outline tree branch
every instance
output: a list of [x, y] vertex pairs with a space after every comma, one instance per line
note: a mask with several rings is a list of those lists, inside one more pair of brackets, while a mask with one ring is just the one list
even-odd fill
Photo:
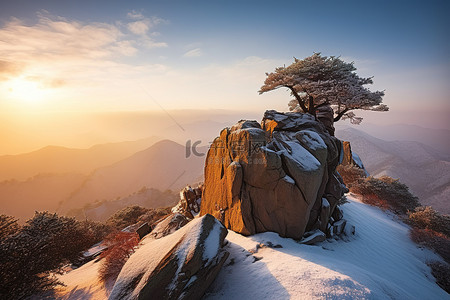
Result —
[[344, 114], [350, 110], [352, 109], [349, 108], [345, 108], [343, 111], [339, 112], [337, 116], [335, 117], [333, 121], [336, 122], [340, 120]]
[[308, 110], [305, 105], [304, 102], [292, 86], [285, 85], [285, 87], [289, 88], [294, 96], [298, 102], [300, 107], [303, 111], [305, 114]]

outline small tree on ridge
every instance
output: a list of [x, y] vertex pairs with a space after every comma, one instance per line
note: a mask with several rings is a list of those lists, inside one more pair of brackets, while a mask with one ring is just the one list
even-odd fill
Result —
[[311, 114], [315, 116], [317, 109], [323, 106], [329, 106], [333, 108], [335, 116], [334, 123], [341, 119], [350, 118], [353, 123], [359, 124], [363, 118], [356, 117], [352, 110], [358, 110], [387, 111], [388, 107], [382, 103], [383, 91], [371, 91], [364, 86], [368, 84], [373, 84], [372, 78], [364, 78], [360, 77], [354, 72], [356, 69], [352, 63], [347, 63], [343, 61], [338, 57], [331, 56], [329, 57], [323, 56], [319, 53], [316, 53], [311, 56], [301, 60], [294, 58], [294, 63], [286, 67], [277, 67], [273, 73], [266, 73], [267, 77], [263, 85], [259, 91], [260, 94], [280, 88], [286, 88], [290, 90], [291, 94], [295, 99], [288, 104], [291, 111], [300, 111]]

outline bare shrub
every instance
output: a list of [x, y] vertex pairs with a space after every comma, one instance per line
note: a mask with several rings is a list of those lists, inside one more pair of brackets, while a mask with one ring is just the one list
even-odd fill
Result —
[[447, 264], [441, 262], [435, 261], [427, 263], [429, 267], [430, 266], [432, 273], [436, 280], [436, 283], [444, 290], [448, 293], [450, 294], [450, 276], [449, 278], [450, 270], [450, 266]]
[[115, 233], [111, 234], [102, 242], [109, 248], [101, 254], [101, 258], [103, 258], [102, 264], [99, 270], [99, 278], [104, 282], [117, 278], [123, 266], [131, 255], [134, 253], [135, 249], [139, 242], [139, 237], [137, 233], [125, 232], [120, 231]]
[[350, 189], [351, 187], [364, 181], [365, 177], [365, 171], [353, 165], [339, 165], [336, 169], [341, 176], [345, 185]]
[[425, 247], [429, 248], [433, 250], [443, 258], [446, 262], [450, 263], [450, 239], [442, 233], [437, 232], [430, 229], [422, 229], [415, 227], [413, 227], [410, 232], [411, 239], [416, 243]]
[[411, 193], [406, 185], [393, 178], [387, 176], [383, 176], [379, 178], [370, 177], [366, 178], [361, 182], [353, 185], [350, 189], [350, 191], [362, 196], [362, 201], [376, 206], [378, 202], [383, 207], [387, 207], [398, 214], [406, 215], [408, 211], [412, 211], [419, 206], [418, 198]]
[[427, 229], [435, 231], [443, 234], [450, 238], [450, 217], [446, 215], [442, 215], [429, 206], [424, 207], [417, 207], [414, 212], [409, 212], [409, 220], [412, 225], [422, 229]]
[[19, 226], [17, 221], [14, 217], [2, 214], [1, 216], [0, 214], [0, 239], [6, 238], [6, 237], [15, 233], [19, 230], [20, 226]]
[[163, 208], [151, 209], [139, 217], [137, 220], [138, 223], [147, 223], [152, 227], [160, 220], [171, 214], [171, 208], [169, 207], [165, 207], [167, 208]]
[[116, 212], [112, 216], [107, 219], [106, 224], [114, 227], [119, 230], [120, 230], [130, 225], [135, 224], [140, 216], [148, 212], [150, 209], [138, 206], [130, 206]]
[[92, 244], [98, 243], [111, 233], [115, 231], [115, 229], [113, 226], [96, 221], [94, 221], [90, 220], [80, 221], [80, 225], [86, 233], [90, 235], [92, 239]]
[[375, 194], [364, 194], [366, 195], [362, 195], [363, 202], [370, 205], [379, 207], [380, 208], [383, 210], [387, 210], [391, 209], [391, 207], [388, 202], [384, 199]]
[[61, 283], [55, 278], [54, 273], [59, 273], [65, 265], [76, 260], [80, 257], [80, 252], [90, 247], [94, 242], [93, 236], [81, 223], [72, 218], [61, 216], [47, 212], [36, 212], [33, 218], [29, 219], [23, 227], [16, 227], [12, 217], [5, 218], [3, 224], [11, 224], [4, 227], [9, 234], [2, 234], [0, 241], [0, 283], [0, 299], [19, 299], [26, 298], [34, 294], [36, 296], [52, 290]]

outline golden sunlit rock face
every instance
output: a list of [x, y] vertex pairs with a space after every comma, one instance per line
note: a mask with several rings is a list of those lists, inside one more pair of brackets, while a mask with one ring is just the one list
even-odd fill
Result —
[[[242, 121], [230, 128], [223, 129], [209, 149], [205, 164], [205, 178], [204, 191], [202, 196], [201, 215], [211, 214], [218, 219], [228, 228], [239, 233], [246, 235], [269, 231], [278, 232], [281, 236], [301, 239], [306, 229], [319, 228], [326, 232], [329, 218], [335, 209], [338, 201], [343, 195], [343, 190], [336, 176], [335, 169], [339, 162], [341, 143], [338, 139], [329, 135], [324, 126], [315, 120], [311, 115], [298, 113], [280, 113], [273, 111], [266, 111], [261, 125], [255, 121]], [[321, 213], [321, 220], [317, 221]]]

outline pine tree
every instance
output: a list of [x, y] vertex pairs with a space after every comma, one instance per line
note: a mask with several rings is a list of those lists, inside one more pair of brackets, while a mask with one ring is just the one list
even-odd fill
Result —
[[352, 123], [358, 124], [362, 121], [362, 117], [358, 117], [351, 111], [356, 110], [388, 111], [388, 107], [382, 103], [383, 91], [378, 91], [372, 92], [365, 86], [369, 84], [374, 84], [372, 78], [363, 78], [358, 76], [355, 71], [354, 63], [347, 63], [343, 61], [338, 57], [333, 56], [329, 57], [323, 56], [319, 53], [316, 53], [311, 56], [301, 60], [294, 58], [294, 63], [286, 67], [277, 67], [273, 73], [266, 73], [267, 77], [263, 85], [259, 91], [260, 94], [280, 88], [287, 88], [295, 99], [289, 102], [289, 109], [292, 111], [301, 111], [305, 113], [309, 113], [315, 116], [318, 109], [323, 106], [331, 106], [335, 112], [334, 122], [347, 118], [351, 119]]
[[32, 295], [40, 296], [45, 292], [53, 290], [59, 283], [54, 274], [61, 272], [63, 266], [79, 258], [81, 251], [85, 250], [96, 242], [96, 237], [86, 223], [80, 222], [72, 218], [60, 216], [47, 212], [36, 212], [34, 216], [21, 227], [16, 227], [14, 218], [0, 216], [0, 228], [2, 228], [2, 235], [0, 241], [0, 299], [22, 299]]

